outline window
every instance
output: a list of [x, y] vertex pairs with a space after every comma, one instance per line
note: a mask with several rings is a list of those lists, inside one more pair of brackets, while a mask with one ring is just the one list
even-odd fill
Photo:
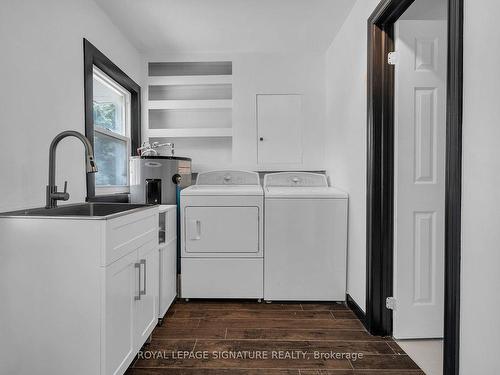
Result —
[[129, 182], [129, 158], [141, 144], [141, 118], [140, 107], [141, 93], [140, 86], [129, 77], [115, 64], [87, 40], [83, 38], [84, 63], [85, 134], [93, 146], [96, 162], [99, 172], [92, 174], [87, 174], [87, 200], [94, 201], [128, 202]]
[[128, 192], [128, 160], [131, 153], [130, 130], [130, 93], [94, 66], [93, 75], [93, 112], [94, 134], [94, 152], [99, 171], [95, 176], [95, 187], [97, 195]]

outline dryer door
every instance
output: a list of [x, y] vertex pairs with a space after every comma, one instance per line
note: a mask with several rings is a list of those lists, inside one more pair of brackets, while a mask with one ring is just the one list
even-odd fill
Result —
[[227, 256], [232, 253], [236, 254], [247, 253], [258, 253], [259, 249], [259, 208], [249, 206], [237, 207], [231, 206], [209, 207], [192, 207], [185, 207], [185, 213], [184, 217], [185, 223], [185, 253], [194, 256], [198, 254], [217, 256]]

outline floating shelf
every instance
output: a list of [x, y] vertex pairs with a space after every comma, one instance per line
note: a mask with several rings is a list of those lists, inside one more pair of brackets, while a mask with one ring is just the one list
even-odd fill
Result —
[[187, 129], [148, 129], [148, 137], [153, 138], [191, 138], [195, 137], [199, 138], [212, 137], [232, 137], [232, 128], [191, 128]]
[[232, 108], [232, 100], [223, 99], [219, 100], [150, 100], [148, 103], [150, 109], [195, 109], [218, 108]]
[[205, 85], [210, 84], [232, 84], [232, 75], [197, 75], [193, 76], [154, 76], [148, 78], [148, 85], [153, 86], [183, 85], [196, 85], [201, 84]]
[[206, 61], [204, 62], [150, 62], [148, 65], [148, 76], [172, 76], [217, 75], [232, 75], [232, 61]]

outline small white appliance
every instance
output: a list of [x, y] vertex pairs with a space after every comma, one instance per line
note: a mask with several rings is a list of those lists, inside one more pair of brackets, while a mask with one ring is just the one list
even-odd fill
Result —
[[344, 191], [328, 186], [326, 175], [301, 172], [268, 173], [264, 178], [265, 210], [265, 256], [264, 299], [268, 301], [274, 300], [313, 301], [344, 301], [346, 297], [346, 261], [348, 196]]
[[261, 299], [263, 295], [263, 192], [258, 173], [245, 171], [213, 171], [198, 174], [196, 184], [182, 190], [180, 197], [181, 237], [181, 298], [242, 298]]

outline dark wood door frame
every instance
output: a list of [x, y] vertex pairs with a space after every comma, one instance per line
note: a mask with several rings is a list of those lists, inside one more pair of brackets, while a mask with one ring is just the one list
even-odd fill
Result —
[[[394, 67], [387, 63], [387, 53], [394, 51], [394, 24], [415, 0], [382, 0], [368, 20], [368, 74], [367, 97], [368, 110], [367, 119], [368, 126], [367, 195], [367, 264], [366, 313], [365, 324], [370, 332], [375, 335], [392, 335], [392, 311], [385, 307], [386, 298], [393, 295], [393, 246], [394, 162]], [[463, 73], [463, 0], [448, 0], [448, 48], [446, 146], [445, 258], [444, 375], [458, 375], [459, 363], [460, 266], [461, 202], [462, 107]]]

